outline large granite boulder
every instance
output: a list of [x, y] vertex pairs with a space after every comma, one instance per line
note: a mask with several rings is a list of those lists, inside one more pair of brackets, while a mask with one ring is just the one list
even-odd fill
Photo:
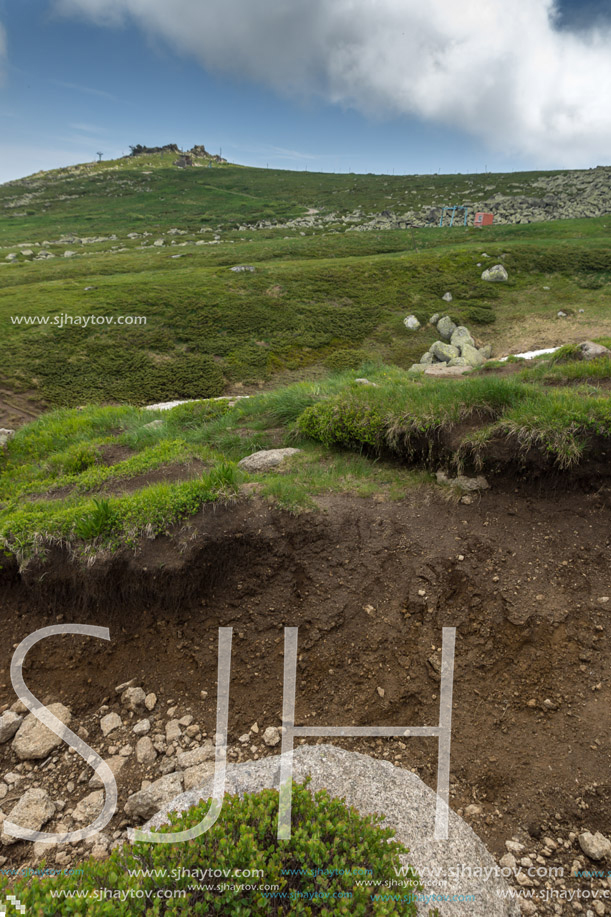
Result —
[[[502, 898], [509, 890], [494, 859], [466, 822], [450, 810], [448, 822], [448, 838], [437, 840], [433, 837], [437, 796], [418, 776], [408, 770], [394, 766], [389, 762], [328, 745], [304, 745], [295, 749], [293, 757], [293, 777], [298, 783], [311, 776], [310, 790], [313, 794], [324, 788], [332, 797], [342, 798], [362, 814], [385, 815], [385, 825], [394, 829], [396, 838], [410, 849], [409, 856], [401, 858], [403, 865], [411, 864], [421, 875], [424, 888], [423, 899], [418, 902], [418, 916], [425, 917], [430, 914], [430, 901], [425, 901], [426, 895], [438, 894], [440, 880], [444, 880], [443, 893], [445, 897], [441, 911], [444, 917], [520, 917], [519, 901]], [[243, 795], [279, 785], [280, 756], [272, 756], [256, 761], [227, 766], [226, 793]], [[171, 800], [142, 829], [149, 830], [168, 823], [168, 812], [185, 810], [212, 796], [213, 780], [212, 776], [200, 786]]]

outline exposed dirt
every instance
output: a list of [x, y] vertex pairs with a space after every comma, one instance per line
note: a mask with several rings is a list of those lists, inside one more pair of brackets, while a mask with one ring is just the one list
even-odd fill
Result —
[[[0, 705], [14, 702], [8, 671], [13, 646], [36, 628], [57, 620], [104, 623], [111, 627], [111, 645], [80, 637], [50, 638], [29, 653], [25, 679], [37, 696], [58, 699], [71, 706], [78, 722], [95, 712], [119, 683], [135, 677], [146, 689], [194, 709], [208, 734], [214, 734], [217, 627], [234, 626], [229, 735], [232, 743], [257, 720], [262, 725], [280, 724], [284, 626], [299, 626], [298, 724], [435, 725], [438, 717], [438, 669], [442, 626], [457, 627], [452, 759], [452, 803], [457, 809], [476, 800], [484, 809], [475, 827], [497, 854], [517, 828], [545, 827], [555, 820], [606, 832], [611, 824], [609, 645], [606, 632], [611, 603], [601, 600], [611, 593], [609, 560], [611, 507], [609, 492], [543, 494], [495, 490], [469, 506], [448, 502], [431, 490], [417, 491], [398, 504], [338, 496], [320, 500], [320, 512], [295, 517], [255, 500], [205, 510], [176, 536], [147, 543], [136, 557], [126, 553], [83, 571], [58, 554], [43, 568], [30, 568], [22, 575], [5, 565], [0, 630]], [[344, 740], [346, 746], [389, 758], [416, 771], [433, 786], [436, 772], [435, 740], [415, 738], [399, 746], [398, 740]], [[6, 770], [14, 767], [9, 745], [0, 748], [0, 760]]]
[[[150, 485], [160, 483], [175, 483], [193, 479], [201, 475], [206, 467], [205, 463], [199, 460], [194, 459], [187, 462], [178, 462], [166, 464], [158, 468], [129, 477], [120, 477], [114, 478], [102, 484], [98, 487], [89, 489], [87, 494], [98, 495], [120, 495], [134, 492]], [[31, 496], [32, 501], [40, 500], [61, 499], [78, 490], [77, 486], [70, 485], [49, 490], [42, 495]]]
[[37, 418], [46, 408], [45, 403], [36, 391], [18, 393], [0, 387], [0, 426], [5, 428], [14, 429]]

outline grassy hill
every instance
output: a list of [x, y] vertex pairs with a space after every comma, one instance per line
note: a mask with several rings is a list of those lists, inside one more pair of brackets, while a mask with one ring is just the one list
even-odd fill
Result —
[[[591, 337], [605, 332], [608, 285], [611, 278], [611, 217], [499, 225], [485, 229], [423, 227], [396, 228], [407, 207], [420, 214], [441, 200], [459, 203], [498, 188], [506, 195], [541, 194], [546, 181], [592, 182], [598, 172], [495, 176], [366, 176], [283, 172], [216, 164], [179, 170], [172, 154], [155, 154], [43, 173], [0, 187], [0, 327], [4, 343], [0, 387], [4, 423], [35, 414], [42, 407], [128, 401], [135, 404], [182, 397], [204, 397], [282, 380], [318, 375], [328, 368], [356, 366], [365, 355], [406, 368], [431, 344], [433, 331], [406, 332], [402, 319], [411, 311], [424, 320], [439, 308], [442, 294], [452, 291], [451, 316], [471, 326], [483, 343], [493, 343], [497, 354]], [[480, 280], [484, 253], [506, 265], [511, 280], [501, 287]], [[244, 263], [255, 272], [234, 273], [229, 268]], [[560, 308], [570, 316], [560, 324], [556, 315]]]
[[[608, 357], [586, 364], [571, 347], [528, 368], [492, 362], [470, 377], [454, 381], [414, 378], [405, 373], [438, 336], [428, 320], [433, 312], [447, 312], [498, 356], [529, 349], [610, 338], [611, 216], [600, 215], [607, 198], [589, 193], [589, 218], [500, 223], [482, 230], [469, 225], [439, 228], [433, 211], [427, 225], [408, 225], [413, 215], [500, 189], [505, 196], [501, 216], [538, 193], [551, 207], [549, 183], [558, 190], [554, 206], [565, 207], [576, 187], [600, 188], [600, 172], [490, 176], [362, 176], [280, 172], [213, 163], [179, 170], [170, 154], [155, 154], [43, 173], [0, 187], [0, 333], [4, 345], [0, 373], [0, 421], [10, 427], [35, 418], [45, 408], [55, 411], [22, 428], [2, 453], [0, 540], [21, 559], [43, 552], [49, 543], [114, 548], [166, 530], [210, 500], [230, 498], [249, 480], [235, 462], [256, 449], [300, 443], [301, 455], [283, 472], [255, 477], [256, 491], [293, 508], [307, 505], [316, 492], [332, 490], [399, 495], [439, 466], [506, 471], [509, 464], [535, 474], [582, 468], [600, 474], [596, 451], [611, 433]], [[156, 416], [138, 406], [171, 399], [209, 399], [225, 393], [257, 395], [234, 406], [210, 400]], [[510, 280], [498, 285], [481, 280], [482, 269], [497, 262], [505, 264]], [[419, 331], [407, 331], [402, 320], [412, 312], [423, 322]], [[357, 375], [366, 374], [378, 387], [355, 386]]]

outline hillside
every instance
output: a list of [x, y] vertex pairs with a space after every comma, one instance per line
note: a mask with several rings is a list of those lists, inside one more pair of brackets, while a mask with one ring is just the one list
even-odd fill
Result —
[[[6, 341], [0, 375], [0, 422], [11, 426], [47, 407], [125, 401], [137, 403], [211, 395], [322, 372], [330, 365], [356, 366], [365, 354], [407, 369], [435, 338], [422, 331], [415, 340], [402, 325], [410, 311], [424, 320], [437, 309], [441, 295], [452, 291], [451, 316], [460, 323], [474, 324], [481, 342], [493, 344], [497, 355], [591, 338], [606, 331], [606, 298], [611, 272], [611, 220], [601, 216], [611, 208], [607, 171], [469, 176], [417, 176], [333, 175], [250, 169], [199, 158], [192, 168], [176, 168], [176, 153], [157, 153], [43, 173], [0, 187], [0, 331]], [[505, 219], [540, 220], [528, 223], [503, 223], [487, 228], [437, 228], [439, 203], [465, 203], [467, 199]], [[510, 281], [501, 287], [480, 282], [484, 256], [507, 265]], [[540, 221], [545, 215], [583, 218]], [[253, 267], [255, 271], [231, 272], [238, 265]], [[557, 311], [568, 312], [560, 327]]]
[[[456, 628], [450, 803], [501, 862], [549, 864], [555, 870], [540, 881], [509, 876], [511, 888], [550, 891], [529, 914], [556, 917], [553, 895], [585, 891], [591, 901], [607, 887], [601, 872], [590, 871], [580, 839], [611, 824], [608, 741], [610, 700], [608, 628], [611, 513], [611, 206], [607, 170], [493, 176], [347, 176], [246, 169], [193, 153], [194, 166], [175, 166], [176, 149], [44, 173], [0, 187], [0, 427], [0, 467], [0, 728], [0, 864], [10, 869], [49, 861], [64, 869], [85, 861], [87, 881], [117, 884], [113, 866], [132, 827], [210, 775], [215, 752], [218, 627], [233, 628], [228, 737], [230, 762], [254, 762], [279, 752], [285, 629], [299, 628], [296, 723], [413, 726], [439, 722], [442, 628]], [[20, 736], [25, 707], [9, 693], [11, 653], [24, 637], [56, 620], [110, 627], [107, 644], [67, 632], [31, 648], [26, 681], [46, 703], [63, 703], [68, 721], [109, 762], [117, 779], [119, 809], [95, 841], [50, 852], [2, 834], [2, 825], [30, 790], [41, 804], [45, 830], [71, 830], [99, 812], [103, 795], [79, 756]], [[411, 771], [434, 788], [438, 765], [437, 743], [425, 737], [374, 738], [362, 732], [333, 742]], [[438, 227], [439, 205], [467, 201], [497, 214], [493, 227]], [[23, 882], [28, 904], [55, 908], [43, 886]], [[514, 354], [547, 350], [528, 361]]]

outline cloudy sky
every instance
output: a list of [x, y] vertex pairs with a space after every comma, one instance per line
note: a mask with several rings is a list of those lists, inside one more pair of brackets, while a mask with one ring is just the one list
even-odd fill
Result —
[[93, 159], [99, 150], [107, 159], [128, 152], [130, 144], [176, 143], [185, 148], [200, 143], [231, 160], [252, 165], [330, 171], [420, 173], [594, 166], [611, 162], [611, 0], [206, 0], [0, 0], [0, 182], [46, 168]]

